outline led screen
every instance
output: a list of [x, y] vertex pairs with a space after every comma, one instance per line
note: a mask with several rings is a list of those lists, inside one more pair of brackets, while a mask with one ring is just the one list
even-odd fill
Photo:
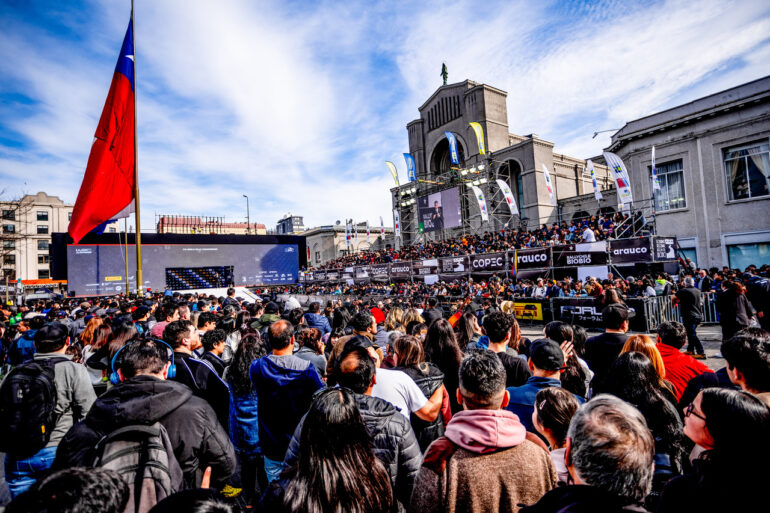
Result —
[[461, 212], [458, 188], [454, 188], [442, 191], [418, 198], [419, 225], [418, 229], [422, 232], [440, 231], [446, 228], [453, 228], [461, 226]]

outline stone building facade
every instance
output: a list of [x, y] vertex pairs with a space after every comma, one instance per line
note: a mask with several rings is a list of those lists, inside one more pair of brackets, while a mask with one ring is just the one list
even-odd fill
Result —
[[308, 266], [320, 266], [331, 260], [341, 257], [348, 254], [370, 249], [374, 250], [383, 249], [388, 246], [394, 247], [393, 228], [385, 227], [385, 236], [381, 237], [381, 227], [370, 226], [370, 235], [367, 241], [365, 224], [356, 224], [353, 231], [357, 234], [357, 238], [352, 238], [349, 246], [346, 240], [346, 230], [344, 225], [330, 225], [317, 227], [304, 231], [301, 235], [306, 238], [306, 245], [308, 252]]

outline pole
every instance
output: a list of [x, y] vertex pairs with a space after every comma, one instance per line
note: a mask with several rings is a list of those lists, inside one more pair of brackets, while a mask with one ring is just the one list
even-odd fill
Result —
[[248, 196], [244, 194], [243, 197], [246, 198], [247, 210], [247, 226], [246, 233], [250, 235], [250, 221], [249, 204], [249, 200]]
[[[135, 117], [134, 129], [135, 133], [135, 166], [134, 170], [135, 198], [135, 210], [136, 232], [135, 239], [137, 272], [136, 275], [136, 285], [137, 293], [141, 294], [144, 285], [143, 281], [141, 247], [140, 201], [138, 177], [138, 149], [137, 110], [136, 99], [134, 103]], [[134, 0], [131, 0], [132, 48], [134, 59], [134, 77], [136, 77], [136, 62], [134, 12]]]
[[9, 289], [8, 291], [9, 283], [9, 279], [7, 273], [5, 273], [5, 303], [4, 307], [8, 305], [9, 299]]
[[128, 295], [130, 290], [129, 276], [128, 259], [128, 253], [127, 236], [128, 232], [127, 221], [127, 216], [124, 220], [124, 255], [125, 273], [126, 295]]

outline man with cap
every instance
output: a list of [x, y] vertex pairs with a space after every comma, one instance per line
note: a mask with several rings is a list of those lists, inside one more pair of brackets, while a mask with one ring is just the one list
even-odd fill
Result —
[[134, 310], [131, 315], [132, 319], [137, 331], [140, 335], [148, 331], [147, 321], [149, 320], [150, 314], [150, 310], [147, 306], [141, 305]]
[[385, 328], [385, 323], [386, 317], [384, 312], [378, 307], [373, 307], [370, 311], [375, 320], [376, 326], [376, 332], [374, 336], [374, 342], [386, 352], [389, 344], [389, 335]]
[[72, 362], [72, 355], [66, 354], [66, 350], [69, 345], [69, 331], [65, 326], [57, 323], [51, 323], [41, 327], [36, 331], [34, 339], [36, 350], [34, 360], [40, 362], [47, 360], [54, 360], [54, 381], [56, 389], [56, 405], [54, 409], [56, 416], [56, 424], [45, 447], [32, 456], [22, 459], [16, 459], [6, 454], [5, 465], [5, 476], [12, 499], [28, 489], [52, 466], [59, 443], [70, 428], [76, 423], [83, 420], [96, 399], [95, 393], [85, 366]]
[[261, 332], [276, 321], [281, 319], [278, 306], [275, 302], [271, 301], [266, 304], [264, 309], [264, 313], [255, 321], [251, 323], [251, 327]]
[[[558, 343], [550, 339], [544, 338], [533, 341], [530, 347], [530, 356], [528, 362], [528, 366], [532, 375], [523, 386], [507, 388], [510, 399], [505, 409], [517, 415], [522, 423], [528, 431], [535, 433], [536, 431], [532, 422], [532, 418], [537, 392], [542, 389], [552, 387], [561, 387], [560, 375], [565, 363], [565, 357]], [[584, 398], [574, 395], [580, 404], [585, 402]]]

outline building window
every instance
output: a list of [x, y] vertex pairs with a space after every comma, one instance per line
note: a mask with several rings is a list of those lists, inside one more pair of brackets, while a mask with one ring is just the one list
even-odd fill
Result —
[[42, 254], [38, 255], [38, 264], [49, 264], [49, 255], [45, 254]]
[[15, 211], [12, 209], [3, 209], [2, 212], [2, 218], [3, 220], [7, 220], [14, 221], [15, 219]]
[[738, 147], [729, 148], [724, 151], [724, 161], [729, 200], [734, 200], [766, 196], [770, 193], [770, 143], [754, 143]]
[[37, 249], [39, 250], [48, 251], [49, 249], [49, 241], [45, 240], [38, 240], [37, 243]]
[[754, 244], [745, 244], [731, 245], [727, 246], [728, 260], [728, 264], [731, 269], [738, 269], [743, 270], [750, 265], [760, 265], [761, 263], [770, 261], [770, 243], [758, 243]]
[[108, 233], [117, 233], [117, 229], [113, 227], [112, 227], [108, 229]]
[[37, 221], [47, 221], [49, 220], [49, 216], [47, 211], [37, 211]]
[[12, 254], [7, 254], [9, 255], [4, 255], [3, 260], [3, 264], [6, 265], [15, 265], [16, 261], [16, 256]]
[[8, 278], [9, 281], [15, 281], [16, 279], [16, 274], [15, 269], [10, 268], [6, 268], [2, 270], [2, 274], [3, 276]]
[[38, 269], [38, 279], [50, 279], [50, 270], [48, 269]]
[[68, 221], [71, 221], [72, 216], [72, 212], [68, 212]]
[[[686, 208], [686, 203], [682, 159], [674, 161], [656, 165], [656, 170], [661, 189], [654, 191], [654, 203], [656, 211], [663, 211], [675, 209]], [[651, 167], [648, 169], [651, 177]]]
[[37, 228], [37, 234], [47, 234], [49, 233], [49, 229], [47, 225], [38, 225]]
[[3, 249], [15, 249], [15, 241], [8, 240], [4, 240], [3, 243]]
[[7, 234], [11, 234], [15, 233], [15, 225], [11, 224], [3, 224], [2, 229], [3, 233]]
[[321, 252], [317, 251], [315, 253], [315, 261], [318, 263], [320, 263], [321, 259], [320, 253]]

